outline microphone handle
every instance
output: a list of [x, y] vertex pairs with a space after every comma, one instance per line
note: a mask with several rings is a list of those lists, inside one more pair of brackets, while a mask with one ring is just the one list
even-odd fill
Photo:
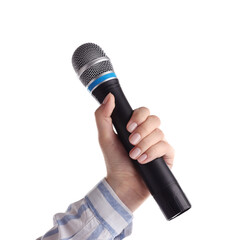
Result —
[[[133, 163], [137, 170], [141, 175], [149, 190], [161, 209], [167, 220], [170, 220], [191, 208], [191, 205], [188, 200], [181, 188], [176, 179], [168, 167], [162, 157], [160, 157], [150, 162], [145, 164], [141, 164], [136, 160], [132, 160]], [[129, 151], [134, 147], [129, 141], [129, 137], [130, 133], [126, 130], [126, 126], [132, 115], [133, 111], [124, 94], [117, 78], [115, 78], [99, 85], [92, 93], [95, 98], [101, 103], [102, 103], [107, 94], [111, 92], [115, 97], [115, 107], [113, 112], [111, 116], [114, 126], [123, 145], [129, 154]]]

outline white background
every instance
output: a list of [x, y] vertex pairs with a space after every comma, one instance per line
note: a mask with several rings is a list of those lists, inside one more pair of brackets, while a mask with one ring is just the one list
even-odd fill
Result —
[[80, 45], [86, 42], [94, 42], [101, 46], [110, 58], [126, 96], [134, 109], [141, 106], [147, 106], [153, 114], [159, 116], [162, 122], [161, 127], [169, 141], [176, 151], [176, 157], [173, 172], [192, 204], [192, 209], [170, 222], [166, 221], [154, 200], [150, 198], [134, 213], [133, 232], [129, 239], [228, 239], [239, 239], [239, 162], [240, 116], [239, 112], [240, 48], [240, 8], [239, 1], [215, 1], [211, 0], [193, 1], [64, 1], [27, 1], [7, 0], [0, 3], [0, 137], [0, 173], [1, 195], [0, 213], [1, 239], [34, 239], [45, 233], [52, 227], [52, 218], [55, 213], [65, 211], [69, 204], [82, 198], [106, 174], [103, 158], [98, 143], [94, 112], [99, 105], [83, 86], [72, 69], [71, 58], [73, 51]]

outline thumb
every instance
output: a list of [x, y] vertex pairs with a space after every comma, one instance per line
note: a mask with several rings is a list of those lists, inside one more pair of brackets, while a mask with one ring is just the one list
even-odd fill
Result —
[[115, 107], [115, 99], [113, 94], [109, 93], [105, 98], [102, 104], [101, 105], [95, 112], [96, 126], [97, 124], [99, 142], [101, 147], [107, 146], [110, 143], [115, 140], [116, 136], [116, 135], [113, 130], [111, 115]]

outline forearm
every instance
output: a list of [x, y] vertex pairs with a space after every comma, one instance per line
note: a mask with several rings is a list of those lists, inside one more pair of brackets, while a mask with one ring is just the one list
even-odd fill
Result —
[[125, 206], [114, 192], [104, 178], [100, 183], [93, 188], [83, 199], [70, 205], [69, 209], [64, 213], [59, 213], [54, 216], [54, 227], [39, 239], [44, 240], [52, 240], [67, 239], [73, 236], [83, 240], [88, 239], [91, 235], [91, 239], [122, 239], [131, 234], [131, 224], [133, 216], [130, 210]]

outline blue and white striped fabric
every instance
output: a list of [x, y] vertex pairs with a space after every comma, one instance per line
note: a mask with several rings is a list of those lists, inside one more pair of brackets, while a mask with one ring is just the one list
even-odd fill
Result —
[[43, 236], [36, 240], [114, 240], [120, 240], [131, 234], [132, 230], [132, 221], [133, 217], [132, 213], [123, 203], [118, 197], [106, 181], [104, 178], [85, 196], [85, 198], [70, 205], [65, 213], [59, 213], [54, 216], [54, 227]]

